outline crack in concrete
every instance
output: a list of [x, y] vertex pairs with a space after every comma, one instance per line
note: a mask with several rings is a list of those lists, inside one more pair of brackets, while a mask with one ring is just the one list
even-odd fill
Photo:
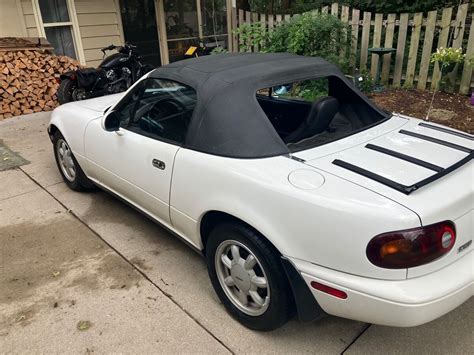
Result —
[[0, 202], [2, 202], [15, 198], [26, 195], [27, 194], [38, 191], [38, 189], [34, 189], [36, 190], [32, 190], [24, 192], [10, 196], [0, 199]]
[[361, 331], [346, 347], [341, 353], [341, 355], [345, 354], [346, 351], [355, 343], [356, 343], [359, 338], [369, 329], [372, 324], [366, 324], [366, 325]]
[[49, 195], [81, 223], [87, 228], [118, 255], [134, 269], [138, 272], [159, 291], [182, 311], [199, 326], [221, 345], [232, 354], [236, 353], [221, 340], [216, 336], [198, 320], [188, 311], [175, 300], [173, 299], [172, 295], [165, 291], [159, 286], [139, 268], [136, 266], [129, 260], [119, 251], [103, 238], [101, 237], [99, 233], [92, 228], [76, 214], [62, 202], [56, 198], [53, 194], [44, 187], [36, 180], [32, 177], [24, 170], [20, 167], [16, 168], [24, 173], [27, 177]]

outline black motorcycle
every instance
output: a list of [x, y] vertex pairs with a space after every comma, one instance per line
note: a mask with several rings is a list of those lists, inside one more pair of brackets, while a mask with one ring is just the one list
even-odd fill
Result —
[[119, 46], [111, 45], [101, 49], [105, 57], [107, 51], [116, 50], [117, 52], [105, 58], [98, 68], [86, 68], [64, 73], [60, 77], [60, 84], [57, 92], [57, 96], [60, 104], [111, 94], [118, 93], [126, 90], [136, 81], [145, 74], [155, 68], [151, 65], [142, 63], [141, 58], [136, 50], [136, 46], [128, 43], [123, 46]]

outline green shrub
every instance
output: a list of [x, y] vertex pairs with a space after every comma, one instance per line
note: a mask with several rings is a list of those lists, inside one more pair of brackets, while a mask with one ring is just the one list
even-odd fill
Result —
[[318, 99], [329, 95], [328, 88], [328, 78], [319, 78], [317, 79], [312, 79], [306, 80], [299, 82], [292, 83], [290, 90], [284, 94], [280, 94], [279, 96], [289, 99], [298, 99], [306, 101], [312, 102]]
[[350, 54], [351, 34], [350, 27], [332, 15], [318, 13], [313, 11], [297, 15], [293, 17], [288, 21], [283, 22], [270, 31], [266, 31], [259, 23], [242, 25], [236, 31], [240, 39], [240, 48], [244, 51], [250, 51], [256, 46], [263, 52], [287, 52], [301, 55], [321, 57], [339, 66], [342, 71], [346, 73], [350, 72], [352, 68], [350, 62]]
[[219, 54], [223, 54], [228, 53], [228, 50], [226, 48], [219, 46], [217, 46], [213, 48], [210, 54], [213, 55]]
[[252, 24], [244, 23], [239, 26], [234, 32], [239, 36], [239, 47], [240, 51], [251, 52], [255, 45], [258, 45], [262, 46], [262, 49], [267, 47], [267, 43], [269, 40], [269, 33], [265, 29], [260, 23], [256, 23]]
[[359, 83], [359, 87], [361, 91], [367, 94], [370, 94], [374, 89], [374, 81], [369, 72], [365, 68], [361, 70], [360, 74], [362, 79]]

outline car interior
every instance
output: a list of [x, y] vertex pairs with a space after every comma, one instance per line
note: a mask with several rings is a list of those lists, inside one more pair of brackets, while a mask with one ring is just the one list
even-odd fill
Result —
[[159, 79], [149, 79], [144, 81], [143, 87], [137, 87], [137, 95], [130, 97], [130, 104], [125, 103], [119, 110], [123, 118], [121, 126], [140, 134], [154, 138], [180, 144], [184, 142], [187, 130], [197, 98], [195, 90], [187, 86], [172, 81]]
[[[257, 101], [280, 137], [290, 150], [294, 152], [319, 146], [347, 136], [371, 126], [385, 119], [387, 115], [371, 106], [355, 91], [339, 78], [329, 77], [300, 81], [258, 90], [256, 94]], [[190, 87], [173, 81], [161, 79], [146, 79], [126, 98], [118, 111], [121, 117], [121, 127], [131, 130], [143, 135], [179, 144], [184, 143], [185, 137], [197, 99], [196, 91]]]
[[322, 145], [347, 136], [369, 127], [387, 117], [369, 105], [340, 79], [336, 77], [327, 77], [298, 82], [257, 90], [257, 101], [279, 135], [292, 152], [303, 150]]

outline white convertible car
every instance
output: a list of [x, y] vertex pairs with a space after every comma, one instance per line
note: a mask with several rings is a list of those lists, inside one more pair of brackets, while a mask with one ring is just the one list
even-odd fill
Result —
[[123, 94], [65, 104], [54, 110], [48, 130], [59, 169], [67, 185], [74, 190], [84, 190], [96, 185], [116, 195], [171, 231], [205, 256], [212, 285], [228, 312], [247, 327], [260, 330], [276, 329], [296, 313], [305, 322], [327, 314], [390, 326], [413, 326], [428, 322], [452, 310], [470, 298], [474, 292], [472, 242], [474, 226], [473, 136], [435, 124], [381, 111], [355, 88], [336, 67], [320, 59], [284, 54], [223, 54], [178, 62], [154, 70]]

